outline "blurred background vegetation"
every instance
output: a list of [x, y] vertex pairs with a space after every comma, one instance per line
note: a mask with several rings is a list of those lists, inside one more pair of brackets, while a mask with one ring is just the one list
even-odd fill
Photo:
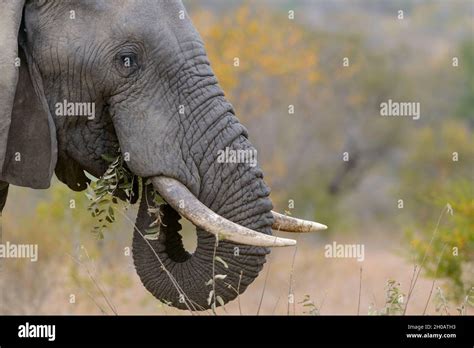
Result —
[[[308, 313], [308, 302], [314, 305], [312, 314], [357, 313], [389, 313], [384, 306], [393, 293], [412, 296], [406, 313], [454, 313], [463, 306], [472, 313], [474, 277], [474, 209], [473, 190], [474, 168], [474, 56], [473, 1], [444, 1], [406, 0], [402, 1], [236, 0], [186, 0], [185, 4], [206, 45], [214, 71], [243, 124], [247, 127], [270, 186], [275, 209], [330, 225], [325, 234], [299, 236], [298, 250], [274, 250], [263, 272], [269, 274], [267, 284], [263, 273], [243, 296], [240, 310], [234, 302], [226, 307], [227, 313], [289, 313]], [[11, 190], [3, 218], [3, 241], [39, 243], [40, 260], [36, 265], [24, 260], [3, 260], [0, 309], [1, 313], [179, 313], [158, 303], [142, 287], [134, 271], [130, 248], [135, 207], [125, 207], [103, 240], [98, 240], [91, 232], [95, 222], [87, 212], [88, 201], [83, 193], [73, 193], [56, 181], [50, 190], [41, 192], [17, 188]], [[324, 258], [324, 245], [331, 242], [365, 244], [365, 262]], [[380, 117], [380, 103], [388, 100], [421, 102], [421, 119]], [[186, 247], [192, 249], [196, 239], [191, 226], [187, 223], [183, 232]], [[411, 294], [414, 265], [422, 270], [418, 284]], [[288, 305], [287, 297], [289, 289], [296, 294], [296, 302]], [[404, 11], [404, 20], [397, 19], [399, 9]], [[357, 303], [360, 283], [362, 287], [361, 303]], [[343, 152], [349, 153], [349, 162], [343, 161]], [[294, 11], [294, 21], [288, 18], [289, 10]]]

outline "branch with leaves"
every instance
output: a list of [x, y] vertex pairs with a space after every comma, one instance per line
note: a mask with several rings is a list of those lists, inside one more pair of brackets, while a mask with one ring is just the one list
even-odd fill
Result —
[[118, 199], [114, 196], [120, 189], [124, 192], [129, 202], [133, 194], [133, 188], [134, 180], [140, 180], [139, 185], [142, 186], [141, 178], [137, 177], [126, 167], [125, 162], [122, 156], [112, 157], [108, 155], [104, 155], [101, 157], [110, 164], [105, 172], [99, 179], [87, 172], [83, 172], [91, 181], [85, 193], [90, 202], [88, 209], [91, 213], [92, 217], [97, 219], [97, 223], [93, 228], [93, 232], [100, 240], [104, 237], [103, 232], [111, 224], [115, 221], [114, 207], [118, 204]]

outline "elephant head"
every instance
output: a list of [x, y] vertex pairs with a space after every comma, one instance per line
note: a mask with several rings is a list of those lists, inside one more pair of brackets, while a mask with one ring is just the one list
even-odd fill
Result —
[[[7, 192], [7, 183], [34, 188], [48, 188], [53, 172], [73, 190], [84, 190], [88, 181], [84, 171], [100, 177], [108, 167], [102, 156], [119, 148], [128, 159], [127, 166], [133, 174], [151, 181], [143, 193], [133, 237], [133, 254], [137, 272], [145, 287], [156, 297], [178, 308], [198, 310], [209, 308], [208, 298], [211, 288], [219, 298], [217, 305], [233, 300], [256, 278], [264, 263], [270, 247], [294, 245], [296, 241], [272, 236], [272, 229], [294, 232], [306, 232], [324, 229], [324, 225], [274, 214], [261, 169], [249, 161], [218, 161], [222, 151], [244, 154], [255, 151], [245, 129], [236, 117], [232, 106], [226, 99], [211, 68], [203, 43], [179, 0], [160, 1], [148, 0], [44, 1], [0, 0], [0, 105], [0, 151], [2, 202]], [[148, 205], [155, 191], [168, 203], [159, 207], [161, 218], [159, 237], [154, 240], [144, 238], [143, 232], [157, 218], [149, 213]], [[181, 215], [197, 226], [197, 250], [192, 255], [185, 251], [179, 233]], [[209, 282], [216, 274], [225, 275], [214, 280]]]

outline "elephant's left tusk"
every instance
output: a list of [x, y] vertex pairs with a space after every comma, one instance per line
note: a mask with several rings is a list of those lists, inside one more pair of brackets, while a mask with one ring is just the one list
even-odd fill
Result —
[[274, 222], [272, 226], [272, 229], [279, 231], [298, 233], [302, 233], [315, 232], [322, 230], [326, 230], [327, 226], [323, 224], [311, 221], [299, 219], [280, 214], [276, 212], [272, 211]]

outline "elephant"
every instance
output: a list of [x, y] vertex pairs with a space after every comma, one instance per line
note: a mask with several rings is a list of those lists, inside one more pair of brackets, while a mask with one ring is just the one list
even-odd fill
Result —
[[[36, 189], [48, 189], [53, 174], [73, 191], [84, 191], [90, 181], [85, 172], [100, 178], [109, 166], [103, 155], [119, 150], [122, 155], [127, 154], [127, 167], [133, 175], [149, 182], [143, 189], [133, 234], [132, 248], [135, 268], [143, 286], [158, 299], [179, 309], [200, 311], [225, 304], [243, 293], [261, 271], [271, 247], [295, 246], [295, 240], [272, 236], [272, 230], [292, 232], [311, 232], [326, 229], [325, 225], [276, 213], [269, 197], [270, 190], [264, 181], [261, 168], [245, 161], [217, 161], [220, 151], [255, 151], [245, 127], [239, 122], [212, 69], [202, 40], [180, 0], [0, 0], [0, 154], [1, 173], [0, 196], [1, 210], [6, 202], [9, 184]], [[197, 247], [193, 254], [186, 252], [179, 233], [181, 216], [196, 225]], [[157, 220], [159, 213], [158, 238], [146, 238], [143, 232]], [[164, 201], [153, 215], [150, 211], [149, 203], [157, 193]], [[84, 115], [79, 111], [92, 104], [93, 114]], [[57, 112], [62, 104], [69, 112]]]

